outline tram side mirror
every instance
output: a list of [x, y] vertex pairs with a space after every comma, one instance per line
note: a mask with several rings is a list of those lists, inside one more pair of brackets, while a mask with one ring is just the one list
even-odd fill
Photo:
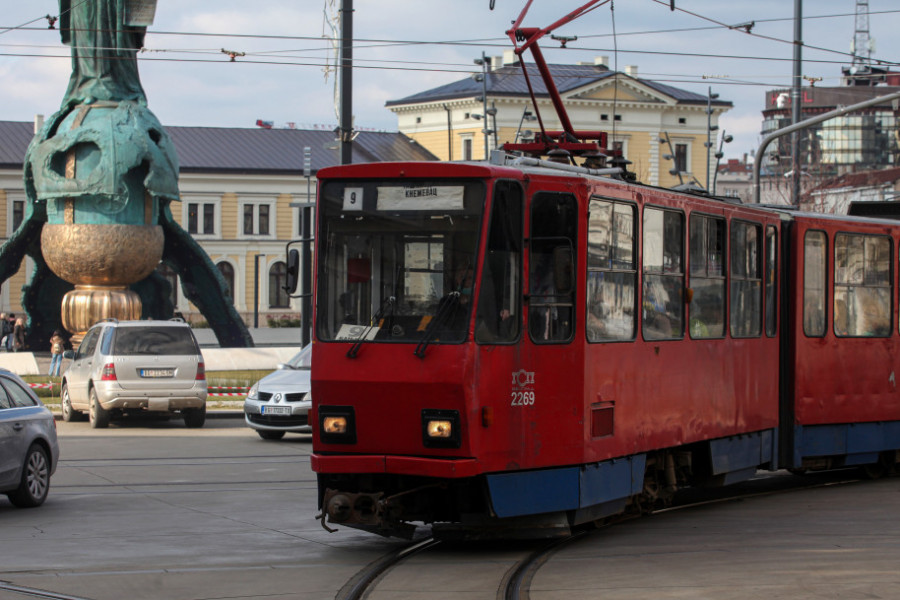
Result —
[[284, 288], [289, 295], [296, 293], [299, 282], [300, 260], [300, 252], [296, 249], [290, 249], [288, 253], [287, 262], [287, 269]]
[[554, 285], [557, 293], [565, 294], [572, 293], [574, 286], [574, 263], [571, 246], [559, 246], [553, 249]]

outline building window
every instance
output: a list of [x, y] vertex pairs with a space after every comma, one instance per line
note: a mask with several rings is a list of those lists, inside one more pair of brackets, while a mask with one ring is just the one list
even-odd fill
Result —
[[837, 234], [834, 241], [835, 263], [834, 286], [834, 331], [836, 336], [861, 337], [887, 337], [891, 330], [891, 242], [889, 237], [869, 235], [847, 234]]
[[242, 204], [241, 210], [243, 217], [241, 232], [243, 236], [263, 236], [270, 237], [274, 234], [271, 225], [275, 218], [273, 202], [247, 202]]
[[676, 143], [674, 146], [674, 168], [680, 172], [688, 172], [688, 144], [684, 143]]
[[635, 207], [629, 204], [592, 198], [590, 202], [588, 229], [586, 336], [589, 342], [624, 340], [633, 340], [636, 332], [635, 306], [637, 293], [637, 275], [635, 243], [636, 239], [636, 226]]
[[684, 294], [684, 215], [678, 212], [653, 208], [645, 208], [643, 224], [643, 283], [642, 306], [642, 328], [644, 338], [649, 340], [666, 339], [677, 339], [683, 337]]
[[214, 235], [216, 233], [215, 229], [216, 221], [215, 217], [216, 207], [214, 203], [197, 203], [191, 202], [187, 204], [187, 214], [188, 232], [192, 234]]
[[473, 144], [472, 138], [464, 138], [462, 141], [462, 160], [467, 161], [472, 160]]
[[229, 262], [221, 261], [215, 265], [225, 281], [227, 294], [234, 301], [234, 268]]
[[22, 223], [24, 219], [25, 202], [21, 200], [14, 200], [12, 204], [12, 225], [13, 231], [16, 231]]
[[286, 283], [286, 265], [283, 261], [278, 261], [271, 266], [269, 272], [269, 286], [268, 290], [269, 296], [269, 308], [289, 308], [289, 297], [284, 287]]
[[220, 230], [219, 217], [219, 207], [220, 203], [218, 199], [200, 199], [192, 198], [183, 204], [183, 221], [186, 225], [187, 232], [196, 236], [214, 236], [218, 235]]

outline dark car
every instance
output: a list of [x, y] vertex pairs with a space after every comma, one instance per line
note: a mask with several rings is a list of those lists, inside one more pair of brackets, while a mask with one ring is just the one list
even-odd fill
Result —
[[35, 507], [43, 504], [48, 494], [51, 477], [55, 471], [59, 455], [56, 426], [53, 415], [19, 377], [10, 371], [0, 369], [0, 493], [5, 494], [14, 505], [20, 507]]

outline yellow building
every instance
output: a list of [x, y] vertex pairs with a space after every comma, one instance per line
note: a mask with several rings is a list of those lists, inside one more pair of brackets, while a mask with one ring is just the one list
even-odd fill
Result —
[[[707, 171], [715, 168], [714, 149], [707, 151], [707, 135], [714, 145], [719, 115], [732, 108], [733, 104], [638, 77], [637, 67], [628, 66], [623, 73], [609, 70], [605, 56], [591, 64], [548, 65], [575, 130], [607, 131], [610, 149], [621, 149], [641, 182], [668, 187], [696, 180], [705, 188]], [[442, 160], [483, 160], [486, 146], [489, 152], [507, 142], [517, 142], [539, 128], [521, 66], [511, 50], [502, 57], [493, 57], [482, 81], [481, 74], [389, 102], [385, 105], [398, 116], [398, 130], [418, 142]], [[561, 126], [536, 66], [528, 63], [529, 78], [535, 90], [539, 110], [546, 130], [560, 130]], [[487, 127], [484, 118], [485, 111], [488, 117]]]
[[[331, 130], [188, 127], [166, 127], [177, 151], [180, 165], [179, 185], [181, 201], [170, 204], [173, 217], [203, 248], [227, 282], [235, 307], [249, 327], [266, 326], [270, 320], [298, 320], [302, 300], [289, 297], [284, 290], [286, 243], [301, 238], [301, 205], [315, 201], [317, 170], [340, 163], [339, 148]], [[23, 221], [27, 200], [23, 180], [23, 162], [27, 147], [34, 134], [34, 123], [0, 121], [0, 243], [5, 243]], [[353, 142], [353, 163], [405, 160], [436, 160], [435, 156], [399, 133], [360, 132]], [[0, 312], [23, 313], [22, 291], [33, 275], [34, 261], [27, 257], [14, 275], [0, 286]], [[163, 262], [158, 269], [173, 283], [174, 310], [195, 323], [204, 318], [186, 298], [174, 270]], [[304, 177], [304, 149], [310, 150], [310, 178]]]

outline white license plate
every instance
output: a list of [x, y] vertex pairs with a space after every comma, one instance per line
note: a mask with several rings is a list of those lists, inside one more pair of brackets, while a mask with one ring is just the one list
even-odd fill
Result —
[[140, 376], [146, 378], [169, 378], [174, 376], [174, 369], [140, 369]]
[[267, 406], [263, 405], [265, 406], [261, 406], [261, 413], [267, 415], [291, 415], [291, 407], [285, 406]]

